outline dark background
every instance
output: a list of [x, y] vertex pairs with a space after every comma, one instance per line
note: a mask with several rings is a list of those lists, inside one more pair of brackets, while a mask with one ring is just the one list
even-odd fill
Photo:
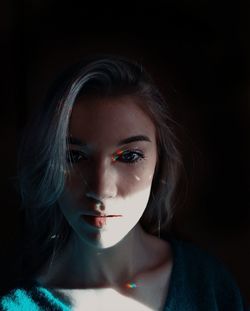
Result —
[[15, 247], [20, 231], [19, 199], [12, 185], [16, 170], [16, 154], [20, 133], [33, 107], [42, 100], [48, 86], [61, 69], [85, 56], [100, 53], [120, 54], [141, 61], [151, 74], [163, 93], [169, 100], [173, 114], [178, 124], [187, 179], [188, 191], [176, 213], [173, 230], [178, 237], [191, 241], [212, 253], [221, 259], [233, 274], [244, 295], [250, 304], [250, 246], [250, 218], [248, 194], [249, 144], [249, 111], [247, 105], [247, 8], [241, 2], [200, 1], [196, 0], [186, 1], [118, 1], [114, 2], [96, 1], [85, 2], [48, 0], [6, 1], [0, 2], [1, 88], [0, 120], [1, 150], [1, 248], [1, 283], [3, 284], [14, 275]]

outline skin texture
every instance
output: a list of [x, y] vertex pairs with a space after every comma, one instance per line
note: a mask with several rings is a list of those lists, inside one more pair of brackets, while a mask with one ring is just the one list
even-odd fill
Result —
[[[67, 174], [67, 180], [64, 192], [59, 200], [59, 205], [63, 213], [73, 230], [72, 237], [62, 255], [56, 259], [52, 271], [43, 281], [51, 286], [67, 289], [63, 293], [76, 300], [80, 309], [86, 302], [86, 296], [90, 289], [114, 289], [119, 295], [132, 296], [136, 301], [140, 301], [157, 310], [164, 300], [171, 267], [170, 259], [171, 255], [170, 247], [167, 242], [146, 233], [142, 228], [139, 221], [147, 205], [157, 162], [156, 130], [154, 124], [147, 114], [138, 105], [140, 99], [132, 96], [106, 98], [82, 98], [77, 101], [73, 108], [70, 120], [69, 133], [71, 138], [77, 139], [77, 144], [72, 141], [68, 147], [75, 162]], [[95, 214], [117, 215], [93, 226], [83, 217]], [[118, 146], [119, 141], [135, 135], [143, 135], [148, 137], [150, 141], [139, 141], [125, 144]], [[131, 292], [125, 285], [132, 280], [138, 284], [144, 284]], [[128, 159], [139, 159], [136, 163], [128, 164]], [[68, 292], [68, 288], [78, 290], [74, 292]], [[103, 304], [108, 296], [104, 292]], [[144, 155], [142, 159], [134, 151]], [[78, 289], [85, 289], [80, 294]], [[105, 303], [111, 302], [109, 297]], [[82, 146], [83, 142], [88, 146]]]
[[[111, 247], [121, 241], [138, 222], [146, 207], [149, 197], [157, 159], [157, 151], [154, 125], [147, 115], [142, 111], [136, 103], [136, 99], [131, 97], [122, 97], [124, 98], [92, 99], [85, 103], [86, 99], [77, 102], [72, 112], [69, 131], [71, 137], [76, 138], [80, 141], [88, 143], [88, 147], [83, 147], [70, 143], [70, 150], [74, 151], [74, 156], [77, 160], [69, 174], [66, 189], [60, 200], [61, 209], [77, 235], [81, 240], [98, 249]], [[106, 224], [100, 229], [94, 228], [82, 220], [81, 215], [92, 215], [102, 213], [118, 217], [109, 217], [105, 219]], [[125, 138], [142, 134], [148, 137], [150, 141], [133, 142], [117, 147], [118, 142]], [[102, 202], [102, 206], [92, 206], [97, 202], [92, 199], [97, 198]], [[125, 161], [132, 158], [140, 160], [132, 164]], [[144, 158], [140, 158], [134, 149], [142, 153]], [[83, 156], [79, 151], [85, 152]]]

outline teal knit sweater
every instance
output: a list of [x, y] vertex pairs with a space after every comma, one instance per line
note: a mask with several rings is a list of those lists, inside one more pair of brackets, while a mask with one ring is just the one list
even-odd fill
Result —
[[[226, 269], [218, 260], [190, 243], [178, 240], [171, 237], [165, 238], [170, 242], [173, 250], [174, 258], [174, 263], [168, 293], [165, 304], [164, 311], [250, 311], [237, 286], [229, 272]], [[23, 282], [23, 284], [11, 289], [0, 298], [0, 311], [70, 311], [71, 307], [57, 298], [47, 289], [34, 282]]]

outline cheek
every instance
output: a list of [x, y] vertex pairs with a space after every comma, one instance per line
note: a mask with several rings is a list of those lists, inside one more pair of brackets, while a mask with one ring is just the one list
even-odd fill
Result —
[[142, 206], [147, 204], [148, 198], [150, 194], [151, 188], [151, 178], [148, 177], [143, 179], [138, 173], [138, 175], [134, 174], [135, 175], [130, 176], [130, 178], [127, 178], [126, 183], [124, 179], [123, 182], [121, 186], [120, 187], [118, 186], [120, 195], [128, 204], [129, 205], [133, 205]]
[[124, 216], [123, 220], [120, 224], [122, 230], [123, 225], [126, 232], [126, 228], [131, 228], [138, 223], [138, 222], [142, 216], [147, 206], [148, 200], [149, 200], [150, 192], [151, 187], [147, 187], [140, 191], [138, 191], [132, 195], [128, 195], [124, 201], [121, 205], [117, 205], [119, 212]]
[[124, 188], [126, 192], [125, 194], [126, 208], [123, 210], [128, 214], [129, 218], [139, 219], [142, 215], [146, 208], [148, 203], [151, 191], [152, 183], [154, 175], [154, 168], [156, 167], [150, 168], [148, 167], [143, 169], [136, 172], [131, 173], [131, 174], [127, 180], [126, 187]]
[[152, 182], [153, 178], [153, 172], [150, 173], [143, 171], [135, 173], [136, 172], [130, 174], [132, 175], [127, 175], [123, 180], [122, 186], [120, 188], [120, 192], [126, 203], [126, 207], [124, 210], [130, 211], [136, 209], [139, 213], [146, 208], [149, 198], [151, 191]]
[[65, 196], [69, 196], [72, 201], [74, 199], [72, 198], [77, 198], [83, 196], [84, 192], [85, 194], [85, 189], [87, 181], [83, 176], [84, 176], [84, 171], [82, 172], [69, 172], [67, 176], [65, 184], [65, 188], [64, 193], [65, 191]]
[[143, 171], [145, 172], [141, 171], [143, 172], [135, 173], [131, 174], [131, 182], [141, 188], [150, 186], [152, 182], [153, 176], [154, 176], [153, 172], [149, 172]]
[[67, 219], [69, 220], [70, 219], [72, 215], [74, 215], [78, 208], [77, 208], [75, 199], [74, 195], [70, 189], [69, 190], [66, 186], [63, 192], [59, 198], [58, 201], [59, 206], [62, 212], [66, 218]]
[[126, 170], [123, 174], [121, 179], [124, 183], [124, 188], [125, 188], [127, 192], [133, 192], [142, 191], [147, 188], [149, 192], [151, 187], [154, 174], [154, 167], [141, 167], [141, 168], [129, 171], [130, 170]]

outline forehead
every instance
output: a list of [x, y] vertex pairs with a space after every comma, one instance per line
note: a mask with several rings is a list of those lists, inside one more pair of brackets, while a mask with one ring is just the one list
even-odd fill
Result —
[[155, 125], [151, 119], [141, 107], [143, 104], [142, 99], [132, 96], [124, 96], [120, 97], [96, 98], [80, 98], [74, 105], [70, 119], [69, 128], [69, 132], [71, 136], [81, 139], [94, 139], [96, 140], [105, 138], [106, 141], [111, 140], [115, 140], [130, 136], [131, 135], [147, 135], [154, 139], [155, 135]]

